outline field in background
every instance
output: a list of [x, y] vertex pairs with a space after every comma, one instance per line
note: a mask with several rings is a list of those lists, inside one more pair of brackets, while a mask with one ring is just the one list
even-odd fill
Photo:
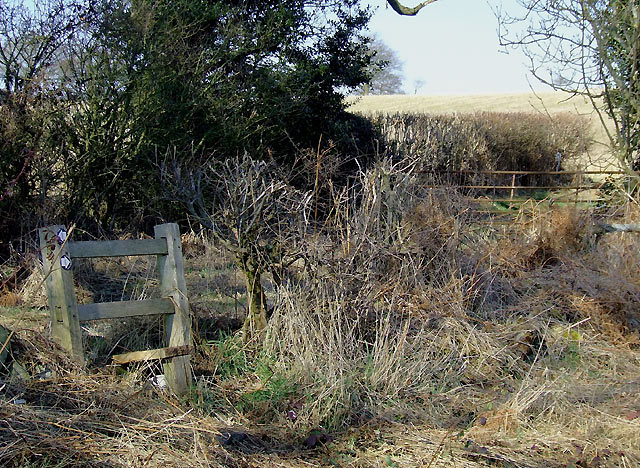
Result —
[[[589, 118], [593, 133], [593, 146], [580, 162], [584, 170], [615, 170], [619, 168], [611, 152], [607, 134], [596, 113], [587, 99], [580, 96], [572, 96], [558, 92], [545, 92], [543, 93], [490, 94], [482, 95], [453, 95], [433, 96], [399, 95], [351, 97], [349, 111], [365, 115], [380, 113], [384, 114], [403, 113], [418, 113], [441, 114], [487, 112], [517, 112], [554, 115], [561, 113], [573, 113]], [[609, 128], [613, 128], [613, 123], [608, 121]]]
[[565, 112], [575, 112], [585, 116], [593, 113], [593, 109], [587, 100], [579, 96], [567, 98], [567, 94], [554, 92], [535, 93], [500, 94], [423, 96], [415, 95], [396, 95], [374, 96], [350, 97], [348, 101], [353, 103], [349, 110], [354, 112], [365, 113], [372, 113], [381, 112], [385, 113], [406, 112], [431, 113], [451, 113], [455, 112], [468, 113], [483, 111], [502, 112], [546, 112], [552, 113]]

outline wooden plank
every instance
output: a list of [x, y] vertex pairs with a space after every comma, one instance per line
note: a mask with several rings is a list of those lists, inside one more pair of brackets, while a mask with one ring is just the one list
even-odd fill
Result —
[[510, 197], [511, 201], [514, 197], [515, 186], [516, 180], [516, 176], [514, 173], [512, 176], [511, 188]]
[[112, 319], [146, 315], [165, 314], [173, 314], [175, 310], [172, 301], [167, 298], [160, 298], [135, 301], [126, 301], [88, 304], [77, 305], [79, 321], [88, 321], [106, 319]]
[[68, 232], [64, 225], [54, 225], [39, 229], [40, 242], [51, 320], [51, 332], [54, 339], [62, 348], [68, 351], [73, 359], [84, 365], [84, 358], [82, 344], [82, 333], [79, 322], [75, 294], [73, 277], [67, 239], [58, 238], [58, 232]]
[[640, 224], [635, 223], [631, 224], [621, 224], [617, 223], [611, 224], [602, 223], [598, 226], [605, 232], [640, 232]]
[[[191, 346], [191, 318], [184, 275], [184, 264], [182, 254], [180, 233], [177, 224], [170, 224], [156, 225], [154, 229], [156, 239], [165, 239], [168, 251], [167, 255], [159, 256], [157, 266], [160, 279], [161, 294], [172, 299], [176, 313], [165, 316], [165, 334], [166, 346], [170, 347]], [[186, 393], [190, 390], [192, 379], [190, 357], [186, 355], [173, 358], [163, 363], [165, 376], [170, 389], [178, 395]]]
[[182, 346], [178, 347], [170, 347], [144, 351], [139, 351], [115, 355], [111, 356], [114, 364], [123, 365], [132, 362], [147, 361], [151, 360], [166, 359], [181, 356], [189, 355], [191, 351], [190, 346]]
[[516, 225], [515, 220], [511, 219], [507, 220], [503, 219], [499, 220], [490, 219], [488, 220], [477, 221], [477, 222], [473, 224], [484, 225], [496, 225], [505, 226]]
[[470, 198], [469, 200], [474, 202], [483, 203], [481, 202], [492, 203], [504, 203], [517, 204], [532, 203], [536, 204], [553, 202], [554, 203], [596, 203], [606, 201], [606, 199], [601, 198], [585, 199], [581, 199], [577, 200], [573, 199], [566, 199], [554, 197], [551, 197], [538, 200], [530, 198], [528, 199], [513, 199], [513, 200], [504, 198], [500, 199], [478, 198]]
[[91, 241], [69, 242], [69, 250], [72, 258], [90, 258], [105, 257], [128, 256], [153, 255], [167, 255], [167, 243], [162, 239], [142, 239], [138, 240], [133, 239], [129, 240]]

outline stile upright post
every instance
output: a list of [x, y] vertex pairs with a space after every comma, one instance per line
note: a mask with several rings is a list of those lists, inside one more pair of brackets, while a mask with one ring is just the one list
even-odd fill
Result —
[[39, 229], [40, 244], [50, 308], [51, 320], [51, 330], [54, 340], [71, 354], [72, 358], [78, 362], [84, 365], [84, 358], [82, 346], [82, 334], [78, 316], [74, 287], [73, 276], [71, 269], [71, 259], [66, 239], [67, 229], [60, 224]]
[[[177, 224], [170, 223], [155, 226], [154, 230], [156, 239], [166, 239], [167, 245], [167, 255], [158, 255], [158, 269], [162, 296], [171, 298], [176, 312], [165, 316], [165, 345], [169, 347], [191, 346], [191, 320], [184, 274], [184, 264], [182, 254], [180, 232]], [[171, 358], [164, 362], [165, 377], [170, 388], [175, 394], [184, 394], [189, 390], [192, 381], [191, 376], [190, 357], [188, 354]]]

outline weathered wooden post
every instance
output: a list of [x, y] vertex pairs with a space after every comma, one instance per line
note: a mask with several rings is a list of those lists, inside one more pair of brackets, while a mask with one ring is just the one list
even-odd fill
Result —
[[39, 229], [41, 251], [48, 295], [51, 318], [51, 331], [54, 339], [57, 343], [71, 354], [72, 358], [84, 365], [84, 357], [82, 347], [82, 336], [77, 309], [73, 278], [71, 270], [71, 258], [67, 242], [67, 230], [65, 226], [56, 225]]
[[[167, 247], [167, 255], [158, 255], [158, 266], [161, 290], [161, 296], [170, 298], [175, 308], [175, 313], [166, 315], [164, 320], [166, 341], [165, 346], [170, 347], [182, 347], [191, 345], [191, 320], [188, 302], [180, 235], [178, 225], [173, 223], [154, 226], [155, 239], [166, 239]], [[166, 380], [171, 390], [177, 394], [182, 394], [188, 391], [191, 385], [191, 378], [190, 355], [186, 354], [168, 359], [163, 363]]]
[[574, 206], [576, 209], [578, 205], [579, 195], [582, 188], [583, 179], [582, 168], [578, 166], [576, 189], [574, 201]]

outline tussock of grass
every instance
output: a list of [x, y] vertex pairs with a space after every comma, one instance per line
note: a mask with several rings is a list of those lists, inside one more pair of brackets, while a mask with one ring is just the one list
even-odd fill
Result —
[[[310, 425], [349, 426], [372, 415], [429, 422], [432, 426], [469, 431], [486, 444], [498, 435], [513, 446], [537, 445], [540, 458], [566, 445], [580, 444], [583, 457], [607, 453], [607, 463], [638, 462], [638, 424], [629, 420], [619, 423], [625, 430], [614, 427], [638, 402], [640, 367], [637, 352], [637, 313], [630, 312], [637, 296], [637, 250], [612, 238], [594, 244], [590, 214], [564, 209], [537, 216], [528, 229], [499, 239], [473, 238], [463, 215], [449, 196], [440, 215], [422, 213], [415, 223], [416, 206], [411, 201], [430, 199], [406, 175], [396, 178], [380, 166], [376, 181], [389, 176], [397, 203], [392, 215], [386, 212], [384, 187], [370, 197], [364, 184], [361, 204], [347, 230], [355, 241], [347, 252], [311, 282], [281, 290], [267, 346], [294, 381], [304, 388], [310, 403], [302, 412]], [[394, 252], [393, 269], [377, 247], [387, 241], [392, 247], [384, 253]], [[623, 251], [632, 256], [625, 268], [613, 260]], [[439, 236], [445, 226], [455, 226], [455, 236]], [[439, 269], [427, 266], [436, 251]], [[484, 425], [475, 423], [480, 417], [486, 421]], [[465, 243], [450, 240], [465, 238]]]

